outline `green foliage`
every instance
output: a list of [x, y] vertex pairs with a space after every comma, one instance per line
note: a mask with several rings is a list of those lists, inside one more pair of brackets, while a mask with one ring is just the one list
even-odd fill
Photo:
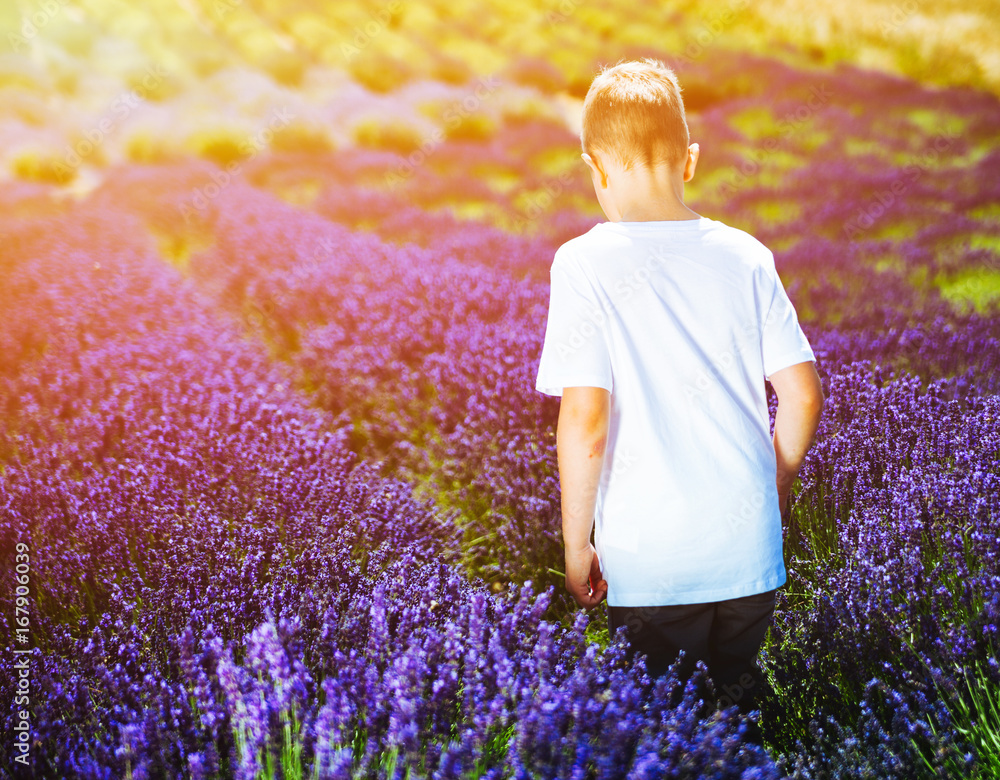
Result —
[[970, 307], [984, 313], [1000, 302], [1000, 271], [992, 268], [973, 268], [948, 276], [939, 276], [936, 283], [943, 297], [957, 306], [966, 308]]
[[484, 141], [494, 134], [497, 128], [496, 122], [489, 117], [481, 113], [471, 113], [469, 114], [456, 116], [454, 121], [445, 126], [445, 137], [450, 140], [469, 141]]
[[351, 59], [348, 68], [349, 73], [360, 84], [373, 92], [384, 94], [396, 90], [412, 79], [414, 74], [409, 64], [397, 58], [376, 52], [362, 51]]
[[180, 94], [183, 88], [177, 78], [168, 73], [164, 75], [156, 71], [155, 67], [151, 66], [143, 69], [138, 69], [126, 74], [125, 79], [126, 87], [135, 93], [143, 100], [154, 102], [162, 102]]
[[0, 89], [15, 88], [42, 93], [46, 92], [52, 84], [47, 73], [26, 58], [8, 56], [6, 59], [0, 59]]
[[513, 61], [506, 69], [504, 75], [506, 79], [521, 85], [534, 87], [547, 94], [555, 93], [565, 89], [567, 81], [563, 73], [547, 59], [542, 57], [524, 57]]
[[77, 174], [77, 169], [66, 164], [62, 157], [44, 150], [31, 149], [21, 152], [14, 157], [11, 168], [14, 175], [19, 178], [30, 181], [55, 184], [67, 184], [74, 180]]
[[277, 83], [289, 87], [297, 87], [301, 86], [306, 69], [306, 64], [298, 53], [282, 51], [277, 51], [269, 56], [263, 63], [263, 67]]
[[0, 87], [0, 102], [4, 107], [6, 116], [14, 118], [32, 126], [42, 127], [53, 118], [50, 109], [43, 97], [32, 91], [22, 86]]
[[297, 120], [293, 121], [276, 129], [269, 147], [275, 151], [301, 152], [321, 154], [334, 150], [335, 146], [328, 133], [322, 125], [308, 124]]
[[246, 155], [247, 134], [244, 130], [219, 128], [196, 134], [188, 142], [195, 150], [198, 155], [224, 167], [231, 163], [243, 160]]
[[419, 131], [410, 124], [404, 121], [397, 120], [386, 122], [373, 119], [360, 121], [352, 129], [352, 135], [354, 142], [361, 146], [397, 152], [404, 155], [420, 148], [423, 139]]
[[[1000, 706], [997, 699], [997, 685], [989, 671], [988, 664], [980, 661], [975, 663], [971, 668], [956, 670], [960, 683], [957, 691], [947, 691], [935, 682], [936, 691], [948, 704], [949, 716], [957, 733], [966, 740], [974, 752], [975, 768], [971, 776], [965, 764], [956, 756], [951, 758], [947, 766], [950, 777], [966, 777], [970, 780], [992, 780], [1000, 776]], [[924, 752], [920, 754], [928, 770], [935, 771], [935, 765]], [[929, 716], [927, 720], [933, 734], [938, 734], [938, 725]], [[913, 744], [921, 752], [921, 746], [914, 739]]]
[[150, 164], [168, 161], [178, 155], [177, 150], [172, 147], [169, 142], [148, 131], [149, 130], [134, 132], [125, 143], [125, 158], [133, 163]]
[[462, 85], [468, 83], [473, 77], [473, 73], [467, 63], [456, 57], [438, 53], [434, 57], [430, 77], [435, 80], [454, 85]]

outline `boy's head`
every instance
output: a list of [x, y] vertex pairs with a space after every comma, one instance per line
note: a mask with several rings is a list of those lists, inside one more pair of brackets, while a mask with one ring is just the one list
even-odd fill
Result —
[[605, 66], [594, 79], [585, 98], [582, 118], [581, 141], [584, 153], [611, 157], [627, 171], [637, 164], [652, 168], [664, 164], [672, 168], [682, 167], [688, 156], [689, 134], [680, 87], [674, 72], [661, 61], [651, 58]]

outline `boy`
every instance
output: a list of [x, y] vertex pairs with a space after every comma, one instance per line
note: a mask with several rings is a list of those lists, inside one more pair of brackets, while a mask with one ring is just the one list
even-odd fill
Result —
[[[782, 518], [790, 489], [817, 429], [824, 398], [813, 353], [775, 269], [772, 252], [749, 234], [698, 214], [683, 204], [684, 183], [694, 176], [699, 146], [690, 142], [683, 104], [674, 71], [650, 58], [605, 68], [594, 80], [584, 101], [581, 140], [599, 202], [608, 220], [560, 246], [552, 262], [550, 304], [535, 390], [562, 398], [557, 429], [566, 584], [577, 603], [589, 610], [607, 595], [610, 629], [627, 626], [630, 651], [646, 653], [649, 674], [662, 675], [683, 649], [682, 677], [690, 676], [698, 659], [705, 661], [722, 706], [737, 704], [743, 713], [752, 710], [763, 679], [755, 660], [773, 614], [775, 590], [786, 582], [782, 548]], [[780, 403], [771, 437], [764, 379], [770, 380]], [[596, 519], [595, 545], [589, 540]]]

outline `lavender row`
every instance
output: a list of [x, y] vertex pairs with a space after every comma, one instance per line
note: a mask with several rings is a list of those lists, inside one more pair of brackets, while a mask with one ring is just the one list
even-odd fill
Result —
[[789, 559], [790, 587], [780, 592], [768, 661], [782, 707], [770, 713], [781, 739], [806, 738], [815, 712], [830, 714], [840, 723], [852, 723], [863, 716], [892, 743], [889, 754], [878, 755], [875, 739], [867, 761], [878, 776], [904, 777], [913, 768], [912, 746], [899, 735], [925, 726], [929, 717], [948, 723], [949, 715], [935, 713], [964, 695], [964, 670], [981, 669], [981, 684], [988, 690], [1000, 684], [998, 619], [1000, 615], [1000, 511], [997, 470], [1000, 460], [1000, 400], [994, 395], [957, 398], [956, 379], [939, 379], [923, 389], [919, 377], [890, 378], [859, 364], [828, 379], [828, 402], [814, 448], [808, 455], [785, 544], [798, 552]]
[[[438, 472], [444, 485], [474, 486], [473, 495], [498, 496], [491, 510], [520, 527], [509, 542], [520, 547], [521, 533], [531, 528], [548, 529], [540, 535], [553, 543], [554, 455], [552, 451], [553, 403], [534, 392], [531, 371], [539, 350], [547, 296], [545, 285], [515, 280], [490, 268], [407, 245], [398, 248], [366, 235], [351, 233], [246, 190], [232, 191], [215, 225], [216, 244], [194, 258], [191, 271], [204, 287], [275, 343], [298, 367], [322, 407], [339, 412], [349, 410], [364, 441], [386, 456], [394, 467], [405, 462], [418, 473]], [[927, 378], [958, 375], [957, 389], [989, 391], [995, 382], [997, 347], [992, 319], [952, 312], [940, 301], [933, 327], [913, 326], [904, 311], [887, 320], [888, 333], [864, 333], [872, 317], [861, 312], [837, 329], [810, 329], [827, 373], [861, 359], [917, 372]], [[479, 229], [472, 225], [466, 242], [474, 243]], [[252, 214], [266, 212], [274, 216], [271, 222]], [[885, 296], [891, 300], [898, 287], [890, 287]]]
[[[466, 386], [465, 416], [455, 431], [443, 430], [440, 447], [424, 447], [422, 469], [434, 471], [442, 484], [472, 485], [472, 495], [489, 496], [493, 502], [483, 515], [483, 530], [492, 542], [512, 544], [517, 552], [526, 538], [551, 540], [545, 552], [554, 564], [558, 559], [558, 542], [554, 534], [554, 506], [546, 500], [557, 494], [551, 426], [543, 427], [531, 415], [534, 408], [530, 367], [514, 356], [536, 353], [541, 328], [516, 307], [533, 305], [536, 316], [544, 296], [530, 293], [505, 296], [512, 313], [504, 328], [485, 333], [472, 329], [467, 312], [455, 317], [443, 355], [430, 354], [420, 370], [412, 365], [389, 379], [406, 388], [433, 375], [435, 387]], [[831, 415], [819, 438], [823, 441], [873, 441], [864, 463], [875, 473], [906, 465], [909, 480], [919, 480], [923, 474], [938, 475], [941, 470], [941, 444], [919, 451], [913, 442], [926, 428], [947, 439], [958, 437], [957, 451], [966, 461], [986, 456], [979, 436], [962, 436], [956, 433], [982, 413], [974, 406], [968, 410], [960, 399], [950, 403], [950, 425], [940, 425], [941, 408], [903, 404], [896, 412], [900, 428], [912, 435], [872, 440], [869, 427], [877, 424], [885, 410], [880, 402], [865, 400], [881, 382], [851, 368], [853, 352], [836, 353], [837, 333], [833, 331], [825, 345], [830, 355], [824, 370], [833, 400], [845, 412]], [[280, 286], [285, 274], [273, 272], [255, 287], [262, 299], [271, 294], [288, 303], [274, 315], [290, 329], [301, 316], [303, 360], [319, 361], [324, 370], [311, 376], [346, 377], [346, 371], [338, 368], [337, 350], [326, 341], [328, 331], [378, 333], [378, 327], [389, 327], [397, 340], [407, 334], [407, 303], [400, 293], [385, 292], [390, 277], [411, 294], [418, 294], [423, 311], [434, 308], [435, 297], [414, 281], [412, 254], [405, 248], [376, 262], [380, 267], [396, 258], [388, 274], [371, 270], [376, 284], [356, 299], [378, 312], [381, 325], [363, 323], [350, 301], [329, 300], [345, 288], [335, 283], [322, 262], [295, 291]], [[859, 490], [855, 482], [840, 477], [858, 469], [856, 448], [836, 450], [820, 447], [809, 460], [796, 517], [838, 522], [854, 511], [872, 536], [871, 545], [859, 551], [857, 565], [864, 570], [876, 567], [887, 542], [874, 533], [877, 508], [892, 507], [897, 521], [912, 504], [913, 495]], [[852, 638], [866, 662], [846, 673], [851, 687], [834, 697], [817, 685], [805, 685], [788, 699], [813, 696], [818, 711], [852, 724], [859, 717], [858, 704], [868, 694], [865, 685], [873, 675], [892, 690], [906, 690], [910, 682], [906, 666], [873, 669], [870, 659], [895, 658], [891, 646], [875, 644], [878, 634]], [[975, 630], [969, 626], [991, 618], [979, 611], [995, 590], [996, 557], [986, 545], [973, 551], [977, 575], [967, 579], [967, 598], [962, 608], [915, 588], [912, 595], [939, 637]], [[802, 542], [800, 566], [793, 567], [793, 582], [805, 584], [818, 600], [836, 571], [841, 579], [856, 576], [839, 560]], [[944, 668], [971, 663], [989, 653], [990, 637], [981, 637], [979, 642], [945, 657], [939, 652], [946, 642], [924, 649], [919, 657]], [[829, 625], [830, 613], [814, 606], [801, 615], [788, 608], [798, 634]], [[871, 623], [871, 614], [879, 605], [868, 605], [866, 613], [851, 599], [836, 606], [835, 616], [849, 625]], [[790, 658], [775, 653], [775, 676], [786, 683], [790, 679], [817, 680], [816, 675], [799, 676], [795, 651]], [[939, 362], [934, 371], [942, 371], [963, 339], [960, 333], [940, 342], [928, 363]], [[990, 488], [974, 481], [949, 488], [959, 501], [978, 502]], [[421, 416], [398, 422], [401, 436], [430, 416], [438, 425], [448, 421], [447, 407], [430, 408]], [[921, 395], [920, 378], [888, 382], [888, 392], [909, 400]], [[935, 390], [943, 407], [947, 396], [962, 397], [963, 376], [937, 382]], [[341, 250], [328, 266], [365, 267], [364, 260]], [[932, 694], [915, 711], [912, 727], [918, 728], [925, 715], [940, 706]], [[919, 756], [907, 740], [903, 740], [901, 763], [911, 768], [919, 764]], [[944, 557], [933, 565], [963, 571], [961, 560]], [[496, 305], [488, 293], [482, 296], [481, 311], [492, 312]], [[907, 624], [897, 610], [888, 622], [901, 630]], [[353, 313], [350, 328], [334, 323], [347, 311]], [[484, 287], [491, 292], [505, 288], [499, 279]], [[917, 552], [934, 541], [916, 537]], [[223, 265], [232, 272], [236, 255], [228, 255]], [[544, 506], [543, 524], [530, 511]], [[888, 538], [899, 531], [892, 522], [886, 522]], [[927, 576], [925, 569], [913, 569], [911, 579]], [[441, 279], [448, 280], [445, 265], [436, 265]], [[364, 364], [355, 355], [350, 364], [355, 371]], [[330, 392], [336, 392], [340, 382], [328, 379]], [[972, 404], [989, 402], [976, 394]], [[863, 427], [848, 425], [855, 420], [865, 420]], [[487, 269], [479, 269], [484, 278], [493, 278]], [[836, 524], [834, 533], [851, 533]], [[855, 377], [851, 383], [840, 380], [844, 376]], [[806, 727], [800, 724], [802, 737], [807, 738]], [[375, 348], [385, 349], [385, 343], [376, 341]], [[260, 248], [263, 237], [251, 242]], [[937, 530], [948, 529], [948, 519]], [[879, 727], [892, 730], [887, 721]], [[327, 324], [313, 328], [311, 322]]]
[[[558, 546], [551, 534], [538, 533], [532, 516], [495, 500], [494, 495], [508, 495], [553, 517], [554, 469], [550, 442], [538, 441], [538, 425], [524, 426], [519, 418], [523, 409], [533, 416], [529, 375], [519, 376], [494, 395], [489, 384], [499, 373], [501, 383], [532, 342], [517, 326], [527, 321], [519, 299], [511, 307], [516, 314], [504, 326], [505, 341], [476, 328], [456, 335], [453, 347], [440, 354], [440, 326], [426, 324], [427, 314], [407, 301], [410, 289], [424, 291], [427, 285], [368, 246], [363, 249], [393, 270], [370, 289], [363, 284], [350, 288], [354, 299], [375, 310], [367, 320], [357, 305], [336, 297], [338, 274], [305, 269], [312, 257], [291, 258], [293, 282], [288, 283], [284, 256], [261, 249], [269, 238], [263, 231], [232, 250], [205, 279], [228, 279], [225, 291], [236, 292], [226, 305], [243, 313], [249, 323], [264, 325], [271, 340], [284, 350], [308, 356], [308, 383], [324, 405], [342, 403], [357, 410], [364, 441], [410, 453], [417, 460], [411, 471], [436, 474], [440, 487], [451, 484], [483, 519], [482, 532], [492, 544], [508, 527], [518, 530], [506, 538], [516, 551], [524, 538], [548, 538], [550, 545], [534, 566], [558, 560]], [[984, 221], [955, 218], [922, 233], [909, 242], [865, 237], [811, 239], [817, 223], [804, 220], [795, 228], [810, 238], [777, 253], [783, 274], [792, 273], [791, 295], [802, 303], [827, 379], [851, 371], [850, 364], [859, 358], [911, 372], [929, 381], [939, 377], [956, 377], [937, 386], [936, 392], [958, 399], [995, 391], [996, 318], [961, 314], [912, 282], [913, 269], [975, 268], [991, 262], [991, 254], [980, 251], [937, 252], [933, 250], [984, 226]], [[416, 238], [433, 248], [455, 245], [473, 247], [460, 258], [485, 267], [496, 264], [493, 254], [476, 251], [476, 234], [488, 231], [414, 209], [400, 211], [391, 198], [369, 194], [361, 201], [358, 189], [342, 188], [335, 208], [324, 201], [320, 208], [336, 216], [365, 219], [368, 213], [382, 219], [381, 231], [389, 237]], [[835, 231], [859, 192], [893, 185], [882, 161], [867, 160], [863, 179], [852, 192], [813, 186], [807, 196], [840, 193], [844, 206], [839, 216], [832, 211], [826, 226]], [[857, 700], [861, 688], [867, 698], [879, 691], [854, 684], [841, 703], [827, 692], [811, 693], [819, 711], [840, 712], [845, 722], [857, 722], [859, 706], [879, 710], [872, 699]], [[247, 296], [238, 278], [245, 271], [238, 256], [252, 250], [255, 265], [278, 267]], [[951, 195], [943, 185], [948, 177], [929, 171], [910, 198], [913, 202]], [[824, 519], [831, 505], [847, 507], [873, 499], [869, 493], [855, 495], [849, 480], [836, 483], [834, 501], [820, 501]], [[419, 386], [434, 366], [441, 378], [460, 376], [441, 404], [430, 389]], [[337, 324], [339, 309], [348, 310], [353, 331], [380, 333], [372, 347], [349, 343], [349, 329]], [[740, 213], [754, 221], [755, 200], [769, 193], [751, 182]], [[934, 218], [938, 213], [924, 208], [906, 211], [890, 226]], [[872, 273], [872, 267], [887, 255], [898, 255], [903, 270]], [[794, 190], [777, 193], [784, 198], [805, 197], [810, 181], [807, 168]], [[506, 370], [495, 371], [464, 347], [474, 343]], [[807, 568], [822, 552], [807, 549], [795, 576], [807, 581]], [[988, 578], [975, 580], [973, 606], [993, 589]], [[289, 227], [278, 244], [298, 247], [304, 234]], [[853, 605], [838, 606], [837, 619], [858, 618]], [[961, 189], [975, 193], [975, 170], [961, 179]], [[933, 618], [947, 626], [951, 617], [938, 601]], [[931, 703], [919, 706], [912, 727], [920, 726], [919, 712], [938, 712], [939, 706]], [[919, 427], [927, 423], [924, 412], [907, 417], [908, 426]], [[875, 449], [872, 459], [900, 457], [899, 451]], [[442, 423], [456, 429], [433, 447]], [[465, 393], [470, 411], [463, 416], [454, 401]], [[459, 150], [470, 167], [479, 151], [468, 148]], [[370, 375], [359, 382], [349, 368], [362, 365]], [[408, 254], [413, 247], [404, 249], [409, 262], [430, 262], [426, 255]], [[805, 486], [799, 512], [808, 506], [814, 494]], [[410, 326], [417, 316], [421, 337], [412, 339]], [[810, 592], [822, 593], [822, 578], [813, 578]], [[832, 489], [821, 481], [814, 492], [825, 497]], [[834, 460], [823, 474], [836, 473], [842, 464]], [[411, 389], [402, 410], [394, 400]], [[232, 233], [243, 209], [234, 206]], [[432, 192], [447, 195], [447, 183], [440, 183]], [[900, 151], [919, 149], [918, 143], [900, 144]], [[966, 444], [966, 453], [978, 456], [975, 442]], [[317, 289], [320, 305], [305, 303]], [[902, 765], [911, 767], [917, 759], [911, 752]], [[853, 441], [864, 440], [864, 431], [852, 431]], [[322, 234], [327, 226], [305, 220]], [[771, 231], [776, 236], [789, 233], [787, 226]], [[828, 628], [830, 616], [824, 613], [820, 625]], [[232, 303], [251, 301], [248, 311]], [[406, 313], [396, 320], [395, 309], [402, 306]], [[407, 347], [395, 352], [394, 339]], [[537, 303], [545, 295], [524, 296]], [[302, 307], [313, 312], [300, 320]], [[890, 673], [883, 678], [902, 686]], [[349, 263], [359, 262], [352, 248]], [[421, 364], [421, 349], [430, 353]], [[365, 205], [351, 212], [352, 203]], [[845, 516], [831, 515], [838, 524]], [[879, 92], [880, 101], [892, 95]]]
[[[13, 282], [3, 293], [8, 322], [33, 322], [31, 348], [5, 364], [2, 398], [12, 423], [4, 433], [2, 549], [10, 555], [17, 540], [29, 543], [32, 566], [32, 761], [36, 776], [115, 777], [255, 777], [269, 765], [281, 776], [313, 771], [320, 777], [514, 777], [559, 776], [592, 766], [596, 777], [780, 777], [764, 751], [742, 743], [743, 726], [732, 713], [715, 713], [667, 679], [656, 687], [624, 661], [621, 643], [604, 652], [585, 640], [585, 619], [569, 630], [543, 620], [549, 596], [537, 597], [530, 583], [511, 597], [496, 597], [449, 562], [458, 544], [448, 518], [412, 498], [407, 484], [380, 477], [350, 451], [344, 421], [309, 409], [288, 386], [289, 376], [208, 309], [191, 285], [160, 262], [129, 215], [82, 207], [60, 220], [4, 227]], [[3, 696], [13, 696], [12, 648], [7, 646], [0, 675]], [[13, 636], [9, 591], [0, 621], [6, 637]], [[15, 712], [3, 717], [3, 737], [12, 745]]]
[[[362, 555], [381, 546], [410, 549], [415, 560], [447, 559], [455, 543], [451, 519], [412, 497], [411, 485], [379, 476], [349, 449], [343, 422], [314, 411], [290, 387], [290, 375], [245, 341], [139, 239], [144, 230], [123, 214], [112, 218], [82, 207], [68, 219], [5, 226], [5, 262], [12, 273], [3, 288], [4, 334], [17, 349], [6, 350], [0, 393], [7, 423], [0, 435], [3, 465], [0, 549], [12, 557], [16, 542], [29, 545], [31, 562], [33, 664], [43, 670], [34, 692], [41, 745], [34, 758], [52, 771], [75, 754], [92, 755], [91, 744], [119, 745], [118, 710], [138, 700], [107, 701], [83, 721], [68, 685], [95, 685], [95, 678], [79, 676], [73, 662], [102, 620], [129, 626], [141, 641], [128, 647], [132, 666], [153, 663], [167, 639], [190, 624], [200, 630], [211, 622], [222, 637], [242, 636], [263, 619], [265, 607], [283, 603], [289, 585], [316, 587], [311, 598], [323, 598], [323, 573], [272, 570], [272, 562], [320, 543], [344, 554]], [[3, 692], [13, 697], [13, 653], [4, 653]], [[5, 589], [4, 629], [10, 629], [12, 590]], [[3, 732], [12, 745], [14, 712], [6, 712]]]

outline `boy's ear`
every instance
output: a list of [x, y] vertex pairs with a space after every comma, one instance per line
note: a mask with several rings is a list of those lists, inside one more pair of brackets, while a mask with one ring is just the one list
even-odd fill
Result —
[[600, 181], [602, 186], [607, 186], [607, 175], [603, 168], [602, 164], [599, 157], [596, 158], [585, 152], [581, 154], [582, 159], [586, 162], [592, 172]]
[[698, 143], [691, 143], [688, 148], [688, 155], [685, 163], [683, 179], [684, 182], [690, 181], [694, 174], [700, 153], [700, 147]]

